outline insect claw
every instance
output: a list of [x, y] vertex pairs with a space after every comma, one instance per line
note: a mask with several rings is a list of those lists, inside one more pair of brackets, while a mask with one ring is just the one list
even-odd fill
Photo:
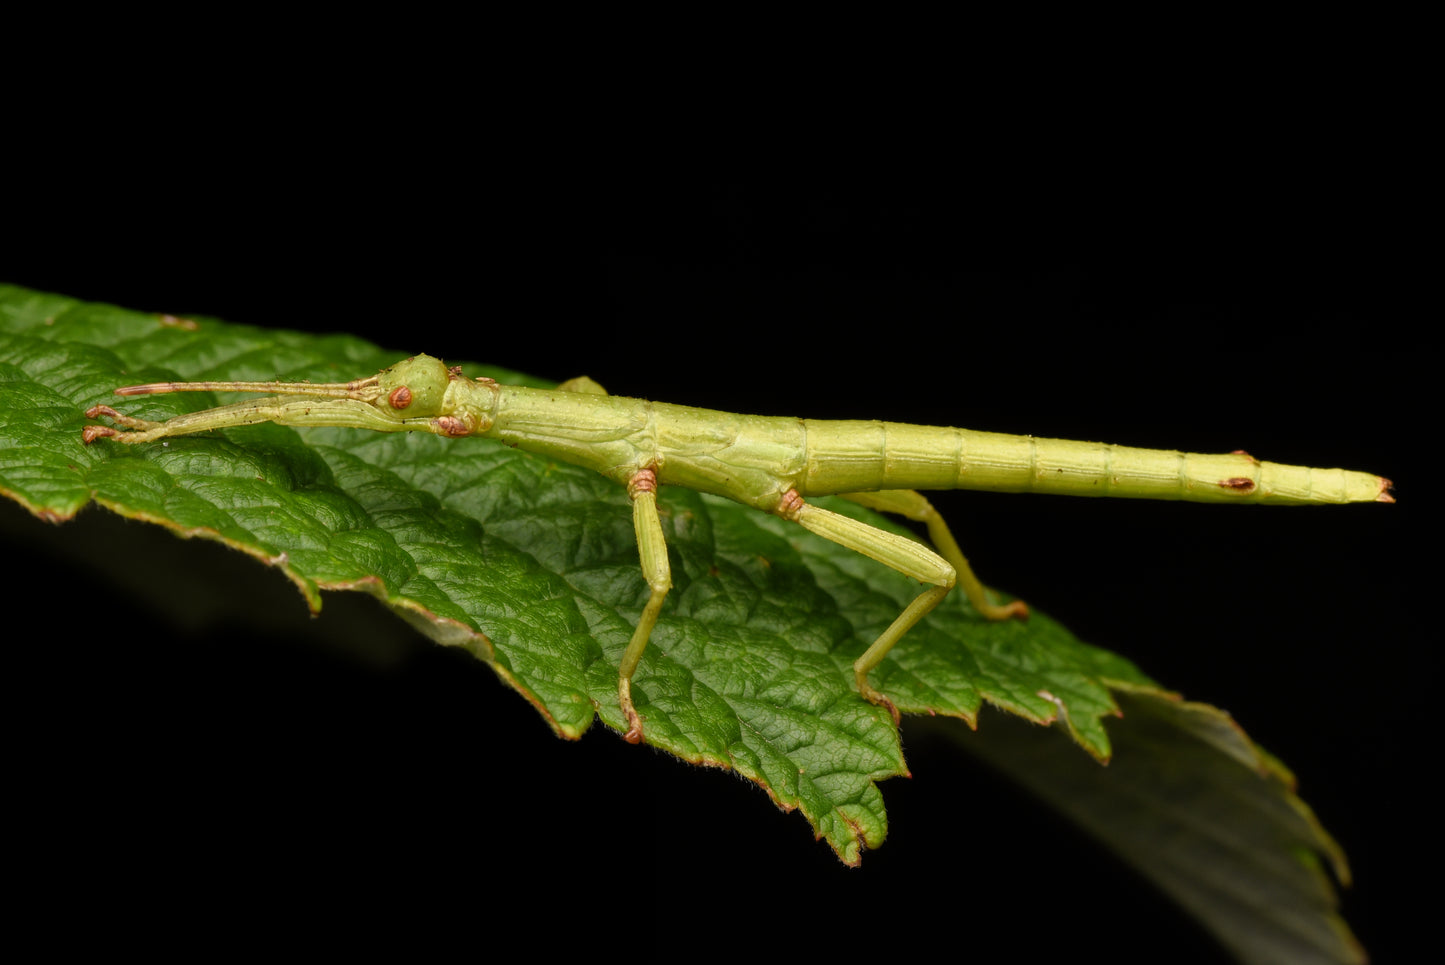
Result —
[[981, 616], [990, 621], [1001, 621], [1011, 619], [1017, 619], [1023, 622], [1028, 622], [1030, 615], [1029, 606], [1022, 600], [1016, 600], [1001, 605], [990, 603], [985, 600], [974, 604]]
[[1028, 621], [1030, 617], [1030, 611], [1028, 606], [1023, 600], [1015, 600], [1002, 607], [1004, 618], [1012, 617], [1024, 622]]
[[94, 425], [84, 427], [82, 432], [83, 442], [87, 445], [93, 443], [96, 439], [103, 438], [114, 437], [120, 434], [118, 430], [108, 426]]
[[637, 744], [641, 742], [643, 737], [642, 722], [642, 717], [633, 709], [627, 708], [627, 720], [629, 725], [629, 729], [623, 736], [625, 741], [631, 744]]
[[[87, 410], [85, 416], [92, 419], [104, 417], [113, 421], [124, 429], [117, 429], [106, 426], [86, 426], [82, 430], [83, 441], [88, 444], [99, 438], [114, 438], [131, 435], [126, 430], [141, 432], [156, 429], [163, 424], [125, 415], [105, 404], [98, 404]], [[122, 441], [137, 441], [129, 438]]]
[[901, 716], [895, 704], [868, 683], [864, 674], [858, 674], [859, 694], [872, 704], [882, 707], [888, 711], [892, 718], [896, 727], [901, 725]]

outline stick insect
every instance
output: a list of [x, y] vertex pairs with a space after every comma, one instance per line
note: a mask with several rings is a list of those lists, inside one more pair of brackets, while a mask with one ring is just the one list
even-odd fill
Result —
[[[103, 437], [131, 445], [213, 429], [259, 423], [429, 432], [446, 437], [483, 436], [596, 471], [627, 488], [641, 564], [650, 594], [619, 667], [618, 698], [630, 743], [643, 739], [643, 719], [634, 704], [630, 685], [672, 582], [656, 497], [658, 486], [673, 485], [720, 495], [792, 522], [920, 581], [926, 587], [852, 665], [860, 695], [899, 718], [896, 706], [869, 683], [869, 674], [907, 632], [958, 584], [976, 610], [989, 620], [1028, 619], [1024, 602], [995, 603], [973, 572], [941, 516], [917, 490], [973, 489], [1232, 503], [1312, 504], [1392, 501], [1390, 480], [1367, 473], [1265, 463], [1244, 452], [1205, 455], [877, 421], [827, 421], [744, 415], [610, 396], [589, 379], [577, 379], [555, 391], [505, 385], [488, 378], [470, 378], [430, 356], [417, 355], [367, 378], [344, 383], [228, 382], [170, 382], [118, 388], [122, 397], [193, 390], [278, 393], [155, 422], [127, 416], [104, 404], [87, 410], [87, 418], [107, 417], [117, 426], [89, 425], [82, 432], [87, 445]], [[807, 496], [834, 495], [924, 524], [935, 549], [808, 503]]]

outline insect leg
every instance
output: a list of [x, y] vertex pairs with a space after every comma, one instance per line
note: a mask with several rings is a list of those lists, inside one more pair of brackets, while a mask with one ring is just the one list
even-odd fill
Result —
[[123, 414], [107, 405], [96, 405], [84, 412], [87, 418], [106, 418], [123, 428], [95, 425], [85, 427], [82, 432], [84, 443], [89, 444], [100, 438], [109, 438], [121, 443], [136, 444], [218, 428], [266, 421], [266, 416], [256, 416], [261, 410], [260, 402], [242, 402], [175, 416], [163, 422], [141, 419]]
[[[619, 702], [627, 727], [624, 739], [631, 743], [641, 742], [643, 735], [642, 716], [636, 711], [631, 692], [631, 679], [638, 666], [671, 585], [670, 570], [665, 540], [656, 505], [656, 475], [653, 469], [643, 469], [634, 474], [627, 489], [633, 502], [633, 520], [643, 574], [651, 589], [650, 595], [631, 640], [622, 658], [619, 670]], [[607, 395], [605, 388], [587, 376], [579, 376], [559, 384], [558, 390], [585, 394]]]
[[807, 504], [792, 490], [781, 498], [776, 514], [795, 521], [813, 533], [874, 559], [908, 576], [933, 585], [922, 592], [853, 664], [859, 693], [866, 699], [888, 709], [897, 723], [900, 714], [894, 705], [868, 682], [868, 673], [880, 663], [895, 644], [948, 594], [956, 582], [956, 569], [950, 562], [920, 543], [836, 513]]
[[656, 505], [656, 475], [652, 469], [642, 469], [632, 476], [628, 488], [633, 504], [633, 519], [643, 574], [652, 590], [620, 664], [618, 689], [620, 706], [628, 728], [623, 737], [632, 744], [642, 740], [642, 719], [635, 709], [631, 692], [631, 680], [646, 647], [666, 596], [671, 587], [670, 569], [664, 535]]
[[123, 442], [145, 441], [134, 438], [145, 432], [153, 433], [162, 427], [164, 423], [132, 417], [119, 412], [107, 405], [96, 405], [85, 411], [85, 417], [93, 419], [103, 416], [130, 431], [124, 431], [105, 426], [88, 426], [83, 429], [83, 439], [87, 445], [98, 438], [116, 438]]
[[877, 492], [842, 494], [842, 498], [881, 512], [896, 514], [925, 525], [930, 539], [939, 552], [956, 569], [960, 588], [976, 610], [987, 619], [1000, 620], [1015, 617], [1026, 621], [1030, 612], [1023, 601], [1016, 600], [1004, 605], [995, 604], [989, 601], [987, 590], [972, 570], [942, 516], [922, 494], [913, 490], [885, 490]]

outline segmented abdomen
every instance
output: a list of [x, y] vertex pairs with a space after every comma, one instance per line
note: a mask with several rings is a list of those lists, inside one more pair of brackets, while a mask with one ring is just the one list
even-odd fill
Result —
[[804, 420], [806, 435], [806, 467], [802, 491], [805, 495], [888, 489], [967, 489], [1218, 502], [1320, 503], [1388, 501], [1388, 480], [1367, 473], [1264, 463], [1243, 452], [1210, 455], [886, 422]]

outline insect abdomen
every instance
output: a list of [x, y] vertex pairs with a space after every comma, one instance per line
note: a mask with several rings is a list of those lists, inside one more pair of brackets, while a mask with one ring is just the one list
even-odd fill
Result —
[[807, 492], [816, 494], [885, 489], [967, 489], [1218, 502], [1319, 503], [1390, 501], [1388, 480], [1365, 473], [1264, 463], [1243, 452], [1209, 455], [897, 423], [807, 421]]

